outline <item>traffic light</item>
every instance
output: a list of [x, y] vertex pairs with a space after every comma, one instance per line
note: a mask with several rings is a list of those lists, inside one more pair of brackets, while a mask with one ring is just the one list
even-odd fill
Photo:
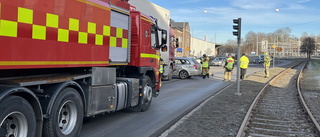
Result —
[[236, 31], [233, 31], [233, 35], [238, 37], [239, 40], [241, 37], [241, 18], [237, 18], [239, 19], [233, 19], [233, 23], [236, 25], [233, 25], [233, 29]]

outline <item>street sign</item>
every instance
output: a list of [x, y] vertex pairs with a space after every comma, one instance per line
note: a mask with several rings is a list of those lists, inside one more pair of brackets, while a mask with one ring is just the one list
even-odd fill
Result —
[[281, 52], [282, 50], [281, 46], [280, 48], [279, 46], [277, 49], [278, 52]]
[[268, 48], [268, 41], [267, 40], [263, 40], [262, 43], [262, 51], [266, 52]]

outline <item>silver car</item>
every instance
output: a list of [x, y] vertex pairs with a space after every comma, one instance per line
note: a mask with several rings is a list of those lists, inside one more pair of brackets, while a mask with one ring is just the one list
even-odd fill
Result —
[[215, 59], [210, 62], [209, 63], [210, 66], [221, 66], [225, 65], [226, 57], [216, 57]]
[[183, 57], [175, 57], [175, 64], [173, 74], [175, 76], [177, 76], [182, 79], [190, 78], [192, 76], [197, 76], [201, 75], [201, 64], [194, 59], [193, 58]]

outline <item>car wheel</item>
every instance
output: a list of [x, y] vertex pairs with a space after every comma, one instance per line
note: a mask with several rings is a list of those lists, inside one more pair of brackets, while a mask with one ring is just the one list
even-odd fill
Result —
[[184, 79], [188, 78], [189, 76], [188, 72], [184, 70], [183, 70], [179, 72], [179, 78]]

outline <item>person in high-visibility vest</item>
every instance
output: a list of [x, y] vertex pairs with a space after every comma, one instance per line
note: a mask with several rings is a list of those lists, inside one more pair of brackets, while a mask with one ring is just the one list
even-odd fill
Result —
[[226, 80], [230, 81], [231, 79], [232, 74], [232, 70], [234, 69], [235, 60], [233, 59], [231, 55], [229, 55], [225, 63], [224, 68], [225, 68], [224, 75], [224, 81], [228, 81]]
[[160, 58], [160, 66], [159, 71], [161, 75], [161, 77], [162, 77], [164, 70], [164, 63], [162, 58]]
[[269, 69], [271, 60], [267, 52], [266, 54], [265, 52], [264, 56], [264, 60], [263, 64], [264, 66], [265, 78], [268, 78], [269, 76]]
[[160, 74], [160, 86], [162, 86], [162, 80], [164, 69], [164, 63], [162, 58], [160, 58], [160, 66], [159, 70]]
[[242, 54], [241, 58], [240, 59], [240, 79], [242, 80], [246, 77], [246, 73], [249, 65], [249, 61], [248, 56], [247, 58], [245, 54]]
[[204, 80], [206, 77], [209, 78], [209, 57], [206, 56], [206, 54], [203, 54], [203, 57], [201, 61], [202, 67], [202, 74]]

